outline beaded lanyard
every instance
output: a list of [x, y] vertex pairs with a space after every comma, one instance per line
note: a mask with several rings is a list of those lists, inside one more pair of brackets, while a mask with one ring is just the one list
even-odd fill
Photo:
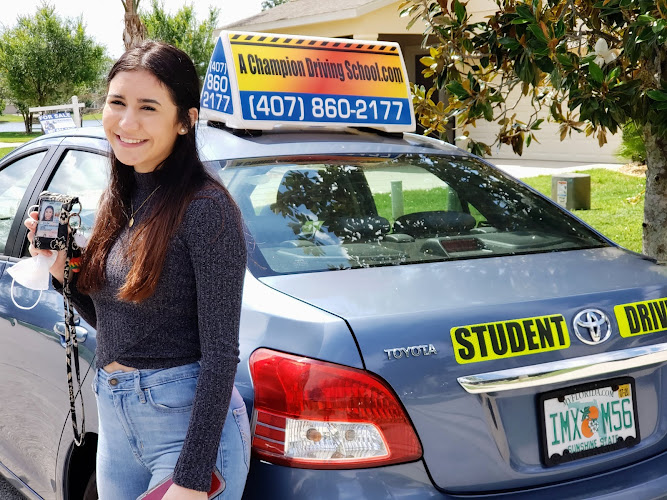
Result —
[[[81, 397], [81, 431], [78, 430], [74, 389], [72, 373], [72, 358], [74, 362], [74, 370], [76, 377], [78, 389], [78, 394], [82, 394], [81, 388], [78, 344], [76, 336], [76, 326], [74, 320], [74, 309], [71, 299], [73, 273], [77, 273], [80, 269], [81, 249], [74, 238], [77, 228], [81, 226], [80, 211], [81, 207], [78, 198], [55, 193], [43, 192], [40, 196], [49, 198], [62, 203], [59, 221], [58, 236], [50, 242], [49, 250], [66, 250], [66, 258], [63, 283], [63, 296], [65, 312], [65, 335], [66, 367], [69, 393], [71, 418], [74, 434], [74, 441], [77, 446], [82, 446], [85, 432], [85, 415], [83, 403], [83, 397]], [[40, 248], [39, 239], [35, 238], [35, 248]], [[72, 209], [78, 204], [78, 212]]]

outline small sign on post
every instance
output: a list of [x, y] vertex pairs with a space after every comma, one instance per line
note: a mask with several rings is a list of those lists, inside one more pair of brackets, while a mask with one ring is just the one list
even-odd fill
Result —
[[[50, 125], [48, 131], [42, 124], [43, 133], [48, 133], [75, 127], [81, 127], [82, 123], [80, 109], [85, 107], [85, 103], [79, 103], [77, 96], [72, 96], [72, 103], [64, 105], [33, 107], [29, 108], [29, 113], [54, 111], [59, 112], [51, 115], [46, 115], [47, 117], [51, 116], [65, 120], [65, 117], [60, 115], [67, 115], [69, 118], [69, 122], [73, 123], [73, 126], [62, 126], [61, 128], [51, 129]], [[56, 118], [46, 118], [46, 120], [52, 120]], [[40, 125], [42, 122], [42, 118], [40, 115]], [[71, 110], [73, 117], [69, 114]]]
[[46, 134], [69, 129], [76, 128], [75, 122], [69, 112], [61, 112], [57, 113], [40, 115], [38, 118], [44, 134]]

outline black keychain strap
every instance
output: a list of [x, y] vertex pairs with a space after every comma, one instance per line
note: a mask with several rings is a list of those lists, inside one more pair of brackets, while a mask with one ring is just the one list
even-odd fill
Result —
[[[65, 314], [65, 338], [66, 366], [70, 406], [70, 412], [74, 435], [74, 441], [77, 446], [82, 446], [85, 433], [85, 414], [81, 387], [78, 342], [76, 335], [76, 330], [74, 308], [71, 298], [74, 273], [79, 272], [81, 249], [77, 244], [74, 237], [78, 226], [80, 226], [80, 204], [78, 198], [59, 194], [44, 192], [40, 196], [48, 197], [63, 203], [60, 214], [58, 237], [51, 242], [51, 250], [66, 250], [66, 258], [63, 283], [63, 295]], [[77, 394], [81, 395], [81, 422], [80, 431], [77, 423], [76, 400], [74, 389], [72, 370], [72, 359], [74, 363], [74, 373], [76, 377], [78, 390]], [[78, 219], [79, 225], [73, 224], [73, 219]], [[78, 205], [79, 211], [72, 210]]]

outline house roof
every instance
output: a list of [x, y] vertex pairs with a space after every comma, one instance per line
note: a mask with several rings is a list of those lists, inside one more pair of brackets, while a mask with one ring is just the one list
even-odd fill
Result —
[[[334, 1], [312, 0], [288, 0], [287, 2], [267, 10], [255, 15], [224, 26], [223, 29], [236, 29], [254, 25], [262, 25], [274, 23], [287, 20], [292, 21], [295, 25], [302, 24], [298, 18], [311, 19], [314, 17], [327, 16], [339, 17], [336, 14], [344, 11], [355, 10], [361, 7], [376, 7], [373, 4], [383, 5], [389, 2], [378, 0], [338, 0]], [[349, 16], [341, 15], [341, 18]], [[364, 12], [368, 9], [363, 9]]]

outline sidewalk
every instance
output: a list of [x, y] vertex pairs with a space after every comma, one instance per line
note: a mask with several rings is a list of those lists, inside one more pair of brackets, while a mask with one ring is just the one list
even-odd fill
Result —
[[16, 148], [23, 145], [26, 142], [17, 142], [13, 143], [9, 142], [0, 142], [0, 148]]
[[517, 178], [522, 178], [533, 177], [541, 175], [552, 175], [591, 169], [602, 168], [616, 170], [620, 169], [623, 165], [619, 163], [618, 164], [600, 163], [582, 163], [559, 161], [529, 160], [516, 159], [508, 160], [499, 159], [495, 160], [491, 157], [486, 159], [505, 172]]

